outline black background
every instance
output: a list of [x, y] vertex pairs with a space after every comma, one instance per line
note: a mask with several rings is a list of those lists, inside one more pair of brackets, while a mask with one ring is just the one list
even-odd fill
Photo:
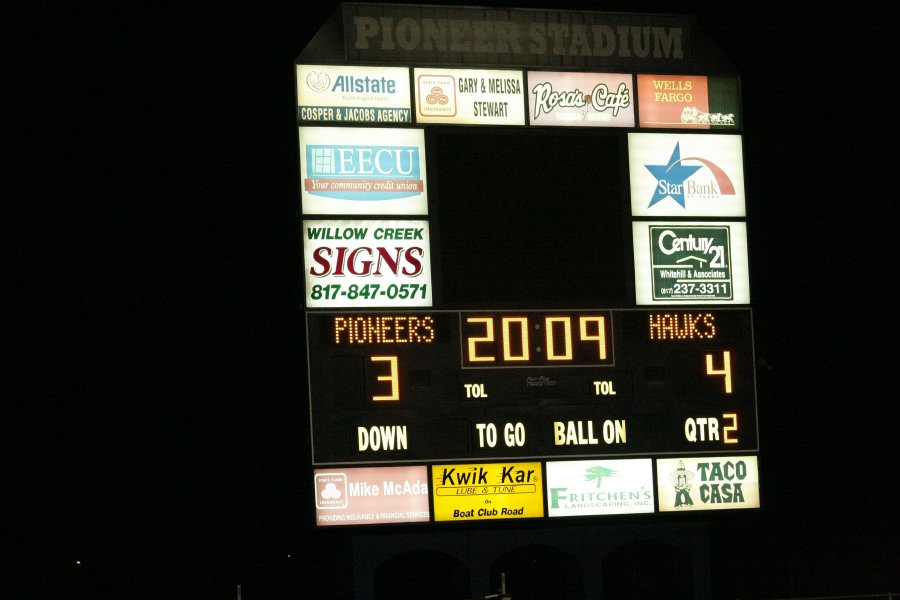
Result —
[[[336, 5], [114, 5], [52, 2], [12, 15], [5, 27], [10, 55], [4, 72], [8, 155], [3, 185], [6, 209], [5, 340], [2, 453], [4, 480], [2, 589], [12, 597], [233, 597], [236, 583], [261, 596], [307, 597], [317, 575], [346, 576], [348, 532], [312, 532], [305, 395], [293, 60]], [[713, 586], [715, 597], [770, 597], [899, 591], [900, 562], [896, 532], [896, 425], [893, 285], [893, 114], [890, 87], [896, 9], [880, 5], [810, 9], [785, 5], [632, 2], [549, 7], [611, 11], [692, 14], [735, 64], [742, 79], [751, 276], [755, 323], [764, 509], [704, 517], [710, 524]]]

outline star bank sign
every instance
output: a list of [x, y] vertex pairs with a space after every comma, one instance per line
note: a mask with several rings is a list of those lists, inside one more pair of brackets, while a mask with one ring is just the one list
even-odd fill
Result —
[[628, 147], [632, 216], [746, 217], [743, 170], [742, 144], [740, 135], [628, 133]]
[[334, 127], [299, 127], [302, 211], [305, 214], [354, 215], [426, 215], [427, 205], [424, 133], [423, 129], [346, 128]]

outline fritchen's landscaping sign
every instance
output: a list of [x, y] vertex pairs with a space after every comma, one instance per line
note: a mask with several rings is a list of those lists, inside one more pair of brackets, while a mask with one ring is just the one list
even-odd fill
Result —
[[648, 459], [620, 460], [553, 461], [547, 463], [546, 468], [548, 516], [555, 517], [636, 513], [654, 513], [652, 461]]

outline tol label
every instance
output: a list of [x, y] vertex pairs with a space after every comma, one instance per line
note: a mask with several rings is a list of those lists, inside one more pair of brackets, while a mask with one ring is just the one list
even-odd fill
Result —
[[481, 383], [463, 384], [465, 391], [465, 398], [488, 398], [488, 394], [486, 390], [485, 384]]
[[611, 381], [593, 381], [594, 395], [597, 396], [616, 396], [616, 391], [614, 387], [614, 383]]

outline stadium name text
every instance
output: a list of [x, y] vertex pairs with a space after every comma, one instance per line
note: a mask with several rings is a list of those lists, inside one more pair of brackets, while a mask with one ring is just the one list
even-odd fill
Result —
[[684, 59], [684, 28], [643, 25], [616, 25], [556, 22], [523, 22], [519, 21], [376, 16], [353, 16], [352, 48], [357, 51], [372, 51], [378, 53], [400, 52], [497, 54], [510, 55], [543, 55], [547, 56]]

